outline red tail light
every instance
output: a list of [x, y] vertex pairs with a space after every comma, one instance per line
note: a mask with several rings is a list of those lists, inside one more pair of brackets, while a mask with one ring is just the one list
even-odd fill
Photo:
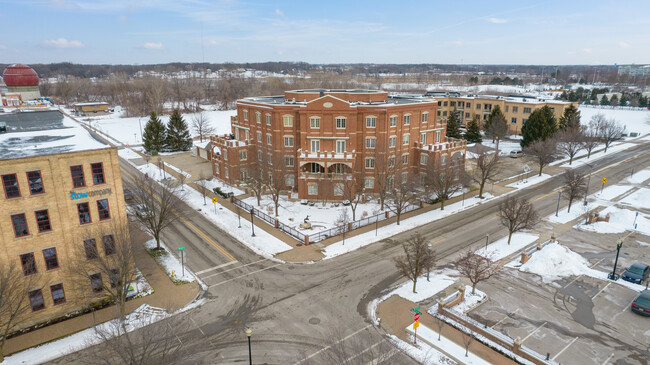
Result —
[[638, 308], [638, 305], [634, 304], [632, 304], [632, 307], [637, 308]]

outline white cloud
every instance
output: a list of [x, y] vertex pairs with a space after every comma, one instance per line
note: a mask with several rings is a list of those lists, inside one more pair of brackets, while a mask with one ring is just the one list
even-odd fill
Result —
[[509, 20], [505, 19], [492, 17], [490, 18], [487, 19], [487, 20], [492, 23], [499, 24], [505, 23]]
[[145, 43], [140, 46], [145, 49], [156, 50], [161, 50], [164, 48], [162, 43], [148, 42]]
[[619, 46], [622, 48], [628, 48], [630, 45], [626, 42], [621, 41], [620, 43], [619, 41]]
[[592, 49], [590, 48], [584, 48], [581, 50], [585, 53], [591, 53], [592, 51]]
[[284, 14], [280, 9], [276, 8], [275, 10], [275, 14], [280, 16], [284, 16]]
[[0, 50], [4, 50], [8, 48], [4, 45], [0, 44]]
[[47, 40], [43, 41], [43, 45], [53, 48], [59, 48], [63, 49], [72, 48], [80, 48], [85, 47], [83, 43], [77, 40], [68, 40], [64, 38], [57, 38], [59, 39]]

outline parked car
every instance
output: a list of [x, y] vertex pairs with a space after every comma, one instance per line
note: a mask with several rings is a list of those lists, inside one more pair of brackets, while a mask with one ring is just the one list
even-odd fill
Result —
[[510, 157], [513, 158], [518, 158], [522, 156], [523, 154], [524, 153], [520, 150], [514, 150], [510, 152]]
[[623, 273], [622, 278], [623, 279], [630, 282], [639, 284], [643, 283], [643, 281], [647, 279], [650, 274], [650, 266], [640, 263], [636, 263], [632, 265]]
[[633, 312], [646, 316], [650, 316], [650, 290], [646, 289], [641, 291], [639, 295], [633, 302], [631, 308]]

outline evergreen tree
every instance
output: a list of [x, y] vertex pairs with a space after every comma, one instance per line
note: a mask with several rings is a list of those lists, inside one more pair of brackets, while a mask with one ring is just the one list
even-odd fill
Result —
[[543, 107], [532, 112], [529, 117], [528, 121], [522, 126], [521, 134], [523, 138], [520, 144], [523, 147], [527, 147], [533, 142], [539, 140], [546, 140], [551, 137], [557, 129], [556, 120], [553, 112], [548, 105]]
[[508, 125], [504, 115], [501, 110], [499, 105], [495, 105], [488, 116], [483, 128], [485, 133], [486, 137], [492, 138], [493, 144], [498, 136], [501, 140], [505, 137], [508, 131]]
[[165, 132], [165, 127], [157, 116], [155, 112], [152, 112], [148, 121], [145, 127], [143, 135], [143, 142], [145, 150], [149, 153], [152, 151], [161, 151], [165, 144], [166, 133]]
[[481, 143], [482, 141], [482, 137], [481, 137], [479, 124], [477, 119], [475, 115], [470, 122], [468, 124], [468, 128], [466, 133], [464, 137], [468, 142], [469, 143]]
[[166, 146], [169, 151], [186, 151], [190, 149], [192, 145], [192, 141], [188, 127], [186, 123], [177, 108], [172, 113], [167, 128]]
[[608, 99], [607, 95], [603, 95], [603, 97], [601, 99], [599, 104], [602, 105], [610, 105], [609, 99]]
[[618, 96], [614, 94], [610, 100], [610, 105], [614, 106], [618, 106], [619, 105], [619, 101]]
[[447, 121], [447, 125], [446, 134], [448, 138], [461, 139], [462, 137], [459, 127], [459, 122], [457, 114], [457, 112], [454, 108], [454, 111], [451, 112], [449, 117]]
[[642, 95], [642, 96], [639, 97], [639, 107], [640, 107], [644, 108], [648, 106], [648, 97]]
[[627, 106], [629, 102], [629, 96], [627, 94], [623, 93], [620, 99], [619, 104], [621, 106]]
[[569, 128], [578, 128], [580, 125], [580, 111], [578, 111], [576, 107], [572, 104], [564, 110], [563, 114], [559, 120], [559, 129], [562, 130]]

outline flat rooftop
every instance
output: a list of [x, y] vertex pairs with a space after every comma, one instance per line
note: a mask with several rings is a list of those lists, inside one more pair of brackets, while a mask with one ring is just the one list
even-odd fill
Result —
[[46, 111], [13, 113], [0, 113], [0, 122], [6, 123], [7, 133], [0, 133], [0, 160], [12, 159], [16, 158], [47, 155], [60, 153], [109, 148], [110, 146], [98, 140], [76, 122], [70, 118], [55, 110]]
[[[359, 102], [349, 102], [351, 106], [358, 105], [383, 105], [385, 106], [394, 105], [421, 103], [427, 103], [436, 102], [433, 98], [421, 96], [422, 95], [402, 95], [390, 96], [389, 94], [387, 101]], [[272, 105], [306, 105], [307, 102], [297, 100], [295, 101], [286, 99], [284, 95], [280, 95], [278, 96], [271, 96], [249, 97], [238, 100], [242, 102], [251, 102]]]

